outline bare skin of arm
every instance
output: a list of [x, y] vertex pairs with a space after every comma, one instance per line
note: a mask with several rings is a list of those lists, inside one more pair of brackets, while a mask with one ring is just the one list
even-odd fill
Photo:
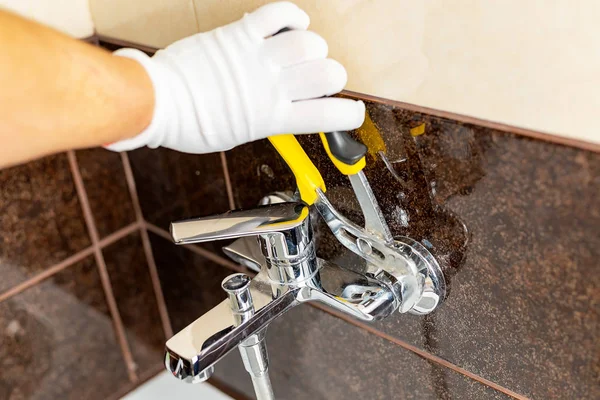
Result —
[[144, 130], [151, 121], [154, 108], [154, 96], [152, 84], [143, 67], [133, 60], [115, 56], [110, 53], [8, 12], [0, 10], [0, 94], [0, 168], [20, 163], [46, 155], [70, 149], [92, 147], [132, 137]]

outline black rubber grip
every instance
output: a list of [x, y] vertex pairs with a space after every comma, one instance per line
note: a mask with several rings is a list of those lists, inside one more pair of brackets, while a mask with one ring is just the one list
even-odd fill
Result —
[[288, 27], [284, 27], [274, 34], [271, 36], [275, 36], [281, 33], [288, 32], [286, 31], [291, 31], [292, 29]]
[[325, 134], [329, 147], [330, 151], [334, 157], [348, 165], [355, 165], [360, 159], [364, 157], [368, 149], [365, 145], [355, 140], [345, 131], [337, 131], [335, 132], [329, 132]]

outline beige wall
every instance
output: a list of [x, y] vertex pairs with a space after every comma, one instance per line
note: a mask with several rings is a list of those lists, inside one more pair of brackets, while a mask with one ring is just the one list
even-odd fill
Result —
[[[296, 0], [312, 17], [311, 29], [323, 35], [330, 44], [330, 56], [342, 62], [349, 71], [348, 89], [420, 105], [584, 140], [600, 143], [600, 48], [600, 3], [594, 0], [568, 1], [528, 0], [479, 1], [471, 0]], [[90, 0], [94, 21], [100, 34], [161, 48], [191, 33], [208, 30], [237, 19], [267, 0]]]
[[0, 8], [5, 8], [24, 16], [36, 20], [77, 38], [86, 38], [94, 35], [94, 30], [89, 7], [88, 0], [0, 0]]

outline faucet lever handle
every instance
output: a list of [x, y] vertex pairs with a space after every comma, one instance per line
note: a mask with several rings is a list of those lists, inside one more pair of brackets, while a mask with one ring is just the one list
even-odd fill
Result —
[[177, 244], [188, 244], [219, 240], [230, 239], [247, 236], [260, 235], [289, 231], [301, 225], [309, 217], [309, 209], [305, 204], [296, 202], [288, 202], [263, 206], [254, 209], [230, 211], [226, 213], [207, 217], [189, 219], [171, 223], [170, 230], [173, 241]]

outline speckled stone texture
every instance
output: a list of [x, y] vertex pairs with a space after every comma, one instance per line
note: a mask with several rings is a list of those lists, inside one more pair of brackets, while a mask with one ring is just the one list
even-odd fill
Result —
[[[434, 363], [429, 362], [413, 353], [308, 305], [300, 305], [279, 319], [268, 328], [266, 339], [270, 358], [270, 375], [276, 398], [281, 400], [384, 399], [511, 399], [507, 395]], [[234, 351], [216, 366], [215, 376], [252, 398], [254, 393], [250, 379], [242, 364], [238, 351]]]
[[114, 335], [112, 323], [105, 300], [94, 259], [89, 257], [45, 281], [39, 285], [0, 303], [0, 399], [105, 399], [118, 388], [128, 383], [126, 367]]
[[128, 188], [120, 155], [101, 148], [76, 151], [76, 156], [99, 236], [101, 238], [136, 221], [136, 218]]
[[[398, 315], [377, 324], [378, 329], [440, 356], [472, 372], [517, 392], [535, 398], [600, 398], [600, 351], [597, 338], [599, 330], [600, 275], [595, 273], [600, 255], [600, 157], [595, 153], [433, 116], [408, 111], [386, 104], [367, 102], [368, 112], [384, 142], [387, 165], [377, 153], [368, 155], [366, 173], [394, 234], [408, 236], [420, 241], [432, 251], [444, 269], [449, 286], [448, 298], [438, 311], [427, 317]], [[280, 161], [271, 159], [274, 152], [269, 143], [264, 141], [235, 149], [227, 154], [237, 205], [251, 207], [262, 195], [274, 190], [294, 189], [293, 177]], [[339, 210], [360, 225], [363, 221], [348, 180], [336, 170], [326, 156], [317, 137], [303, 136], [300, 141], [323, 175], [328, 188], [327, 195]], [[321, 223], [317, 234], [320, 256], [358, 268], [360, 262], [341, 248]], [[424, 134], [413, 136], [410, 129], [424, 125]], [[352, 132], [359, 139], [366, 132]]]
[[600, 398], [600, 349], [598, 345], [600, 293], [600, 276], [597, 271], [600, 254], [600, 156], [594, 153], [436, 118], [399, 111], [394, 113], [399, 124], [426, 123], [426, 134], [415, 139], [427, 181], [436, 183], [435, 201], [456, 215], [468, 229], [470, 241], [466, 248], [464, 263], [457, 265], [448, 300], [439, 311], [424, 319], [399, 316], [379, 324], [383, 331], [406, 339], [469, 370], [511, 389], [534, 398]]
[[[599, 343], [600, 283], [600, 154], [402, 109], [399, 105], [368, 102], [367, 107], [375, 128], [351, 133], [361, 139], [376, 132], [383, 138], [385, 159], [373, 150], [369, 155], [366, 173], [394, 234], [412, 237], [428, 247], [441, 264], [450, 287], [445, 303], [431, 316], [396, 315], [373, 326], [380, 331], [418, 347], [518, 393], [536, 399], [600, 399], [600, 347]], [[0, 303], [0, 399], [45, 398], [103, 399], [132, 387], [114, 331], [95, 262], [90, 256]], [[504, 399], [504, 394], [314, 308], [305, 305], [291, 311], [268, 330], [273, 382], [279, 399], [307, 399], [403, 398], [414, 399]], [[91, 245], [66, 156], [61, 154], [0, 171], [0, 293]], [[140, 149], [129, 154], [145, 219], [166, 230], [172, 220], [225, 212], [229, 207], [220, 155], [188, 155], [166, 150]], [[113, 290], [139, 377], [149, 376], [162, 357], [164, 335], [140, 238], [136, 232], [103, 249]], [[151, 233], [151, 244], [173, 329], [177, 332], [226, 297], [219, 284], [231, 271]], [[105, 236], [135, 221], [119, 155], [99, 149], [76, 152], [99, 235]], [[268, 192], [295, 189], [293, 176], [267, 141], [243, 145], [227, 153], [236, 207], [251, 208]], [[340, 211], [359, 224], [364, 223], [348, 181], [331, 165], [315, 135], [299, 139], [325, 177], [328, 197]], [[351, 268], [361, 268], [360, 260], [343, 250], [322, 223], [317, 227], [318, 255]], [[237, 354], [233, 354], [217, 366], [218, 378], [251, 397], [252, 388]], [[222, 242], [203, 247], [217, 253]]]
[[196, 155], [180, 153], [167, 149], [151, 149], [146, 148], [128, 152], [137, 187], [142, 211], [146, 220], [168, 231], [170, 222], [180, 219], [198, 216], [204, 216], [227, 211], [229, 208], [226, 188], [221, 161], [219, 154]]
[[66, 155], [59, 154], [18, 166], [0, 170], [0, 293], [55, 264], [90, 245], [89, 239]]
[[183, 247], [178, 246], [163, 238], [150, 233], [150, 238], [163, 293], [172, 326], [175, 333], [184, 328], [203, 314], [224, 300], [226, 295], [221, 288], [221, 281], [233, 272], [202, 257]]
[[274, 148], [265, 139], [236, 147], [226, 153], [232, 185], [234, 200], [236, 208], [254, 208], [266, 194], [280, 190], [295, 190], [295, 180], [285, 163]]
[[159, 312], [155, 293], [153, 289], [150, 273], [139, 234], [134, 233], [114, 243], [103, 250], [112, 288], [136, 366], [136, 371], [141, 377], [149, 371], [155, 371], [163, 359], [165, 338]]

